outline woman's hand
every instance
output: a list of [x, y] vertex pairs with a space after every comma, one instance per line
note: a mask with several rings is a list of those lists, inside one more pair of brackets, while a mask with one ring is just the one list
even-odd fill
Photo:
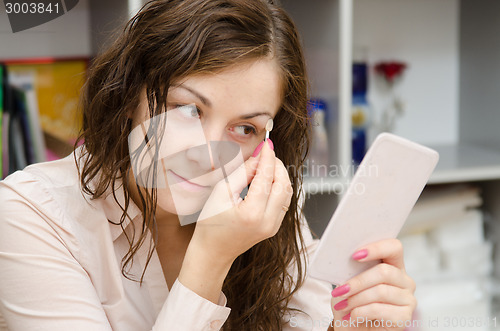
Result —
[[[276, 234], [279, 229], [291, 199], [292, 191], [290, 180], [282, 161], [275, 157], [274, 151], [270, 148], [271, 144], [265, 143], [258, 157], [250, 157], [243, 165], [228, 176], [228, 181], [222, 180], [216, 185], [201, 214], [195, 229], [191, 243], [201, 249], [215, 255], [219, 260], [232, 261], [257, 243]], [[236, 200], [228, 194], [228, 182], [231, 192], [239, 194], [251, 181], [251, 185], [244, 200], [236, 202], [234, 208], [228, 208]], [[206, 212], [213, 206], [217, 206], [219, 213]], [[205, 214], [216, 214], [207, 218]], [[220, 212], [225, 207], [226, 211]]]
[[228, 203], [228, 183], [230, 183], [232, 192], [240, 192], [251, 182], [247, 195], [244, 200], [237, 202], [234, 207], [209, 217], [202, 217], [203, 214], [212, 214], [204, 210], [201, 214], [188, 247], [179, 276], [179, 281], [200, 295], [216, 302], [223, 282], [232, 263], [237, 257], [259, 242], [275, 235], [278, 231], [290, 203], [293, 192], [287, 170], [281, 161], [275, 157], [274, 151], [267, 142], [258, 156], [249, 158], [244, 164], [228, 176], [228, 181], [223, 180], [218, 183], [206, 203], [208, 208], [216, 204], [218, 209], [234, 202], [231, 196]]
[[353, 254], [353, 258], [361, 263], [368, 261], [381, 260], [381, 263], [352, 278], [345, 284], [336, 288], [332, 293], [332, 308], [334, 315], [333, 325], [335, 330], [404, 330], [411, 321], [413, 312], [417, 304], [414, 294], [415, 288], [415, 282], [406, 274], [403, 259], [403, 248], [401, 242], [396, 239], [390, 239], [377, 242], [364, 247]]

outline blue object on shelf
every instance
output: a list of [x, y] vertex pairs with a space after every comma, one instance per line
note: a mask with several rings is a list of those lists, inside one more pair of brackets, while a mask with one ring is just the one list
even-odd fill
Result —
[[325, 116], [325, 122], [329, 122], [329, 113], [327, 104], [324, 100], [317, 98], [315, 99], [310, 99], [307, 104], [307, 111], [309, 118], [312, 118], [314, 110], [315, 111], [321, 111], [325, 113], [324, 118]]
[[365, 154], [367, 145], [367, 135], [366, 133], [368, 125], [369, 107], [367, 100], [368, 76], [367, 63], [358, 62], [352, 64], [352, 144], [352, 159], [355, 165], [359, 165]]
[[366, 95], [368, 86], [367, 65], [366, 63], [353, 63], [352, 72], [352, 90], [353, 96]]
[[352, 157], [354, 164], [359, 165], [364, 157], [366, 150], [366, 132], [365, 128], [361, 127], [362, 128], [353, 128], [352, 131]]

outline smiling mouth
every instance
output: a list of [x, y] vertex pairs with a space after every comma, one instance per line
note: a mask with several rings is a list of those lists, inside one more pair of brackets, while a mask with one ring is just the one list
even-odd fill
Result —
[[172, 181], [170, 185], [176, 185], [188, 191], [194, 192], [198, 192], [211, 187], [209, 186], [204, 186], [194, 183], [179, 175], [173, 171], [168, 169], [167, 173]]

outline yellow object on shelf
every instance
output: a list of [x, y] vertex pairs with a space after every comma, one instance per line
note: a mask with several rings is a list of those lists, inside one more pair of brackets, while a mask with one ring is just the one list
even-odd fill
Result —
[[47, 132], [54, 136], [62, 141], [72, 144], [75, 140], [81, 127], [81, 120], [78, 114], [78, 109], [80, 93], [85, 81], [87, 62], [86, 60], [64, 60], [58, 61], [57, 60], [44, 63], [32, 63], [8, 64], [9, 72], [15, 72], [30, 71], [35, 72], [35, 88], [38, 101], [40, 120], [43, 131]]
[[353, 108], [352, 117], [352, 122], [353, 126], [363, 126], [366, 122], [366, 117], [365, 110], [361, 107], [355, 107]]

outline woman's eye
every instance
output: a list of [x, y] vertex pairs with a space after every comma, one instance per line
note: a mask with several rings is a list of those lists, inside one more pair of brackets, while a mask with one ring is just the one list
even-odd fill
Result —
[[199, 109], [194, 105], [176, 105], [176, 108], [178, 112], [182, 115], [187, 118], [199, 118], [201, 113]]
[[237, 134], [243, 136], [247, 136], [256, 134], [257, 132], [255, 128], [251, 126], [245, 125], [242, 125], [234, 127], [233, 131]]

